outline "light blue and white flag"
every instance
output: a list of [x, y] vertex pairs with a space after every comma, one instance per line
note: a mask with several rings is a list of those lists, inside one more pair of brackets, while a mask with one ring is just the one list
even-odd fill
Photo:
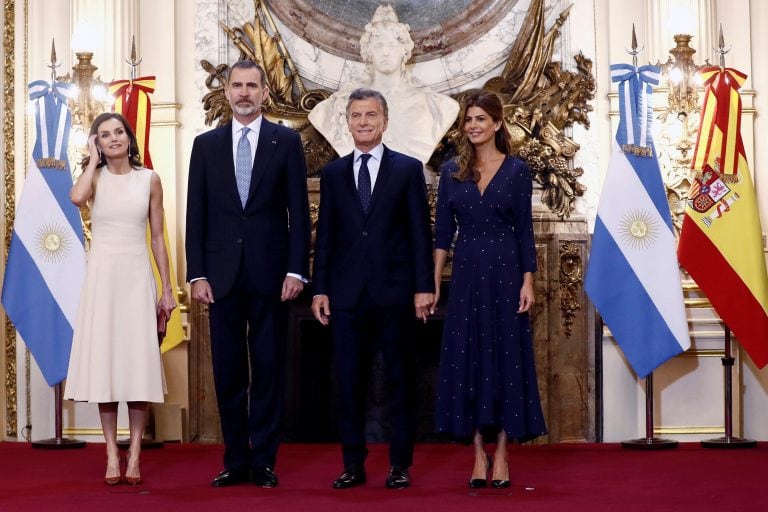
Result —
[[586, 291], [638, 376], [645, 377], [665, 361], [689, 348], [690, 341], [676, 252], [675, 240], [668, 203], [650, 132], [651, 86], [658, 82], [658, 68], [647, 66], [640, 68], [621, 64], [611, 66], [613, 82], [619, 81], [620, 121], [599, 205], [585, 283]]
[[37, 137], [16, 213], [2, 293], [2, 302], [7, 314], [28, 347], [49, 385], [54, 386], [66, 377], [79, 298], [85, 271], [85, 258], [81, 220], [77, 207], [69, 199], [72, 180], [67, 154], [68, 139], [71, 125], [71, 114], [66, 103], [67, 84], [36, 81], [30, 84], [30, 99], [34, 102]]

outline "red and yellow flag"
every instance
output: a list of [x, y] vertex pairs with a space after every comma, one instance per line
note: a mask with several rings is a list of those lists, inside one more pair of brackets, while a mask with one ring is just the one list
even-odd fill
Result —
[[[144, 167], [154, 169], [149, 150], [149, 144], [151, 113], [151, 103], [148, 95], [155, 90], [155, 76], [149, 76], [130, 80], [121, 80], [112, 82], [108, 86], [110, 94], [115, 97], [114, 111], [124, 116], [135, 132]], [[166, 335], [161, 346], [161, 352], [164, 353], [173, 348], [183, 341], [185, 337], [181, 319], [180, 309], [176, 308], [172, 313], [167, 326]], [[166, 222], [163, 226], [166, 251], [168, 255], [171, 279], [171, 286], [175, 289], [174, 277], [175, 273], [171, 254]], [[158, 295], [161, 291], [161, 282], [158, 270], [153, 257], [151, 263], [158, 288]], [[147, 244], [151, 247], [150, 241], [151, 237], [148, 226], [147, 231]]]
[[701, 71], [706, 89], [697, 144], [693, 157], [692, 168], [697, 173], [689, 194], [678, 250], [679, 261], [706, 295], [724, 322], [728, 326], [759, 368], [768, 364], [768, 277], [762, 243], [762, 234], [758, 207], [740, 132], [741, 104], [739, 90], [747, 76], [732, 68], [707, 67]]

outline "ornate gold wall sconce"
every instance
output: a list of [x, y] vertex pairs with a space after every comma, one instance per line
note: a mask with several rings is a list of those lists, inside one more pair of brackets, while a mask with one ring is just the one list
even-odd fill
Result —
[[697, 73], [700, 67], [693, 61], [693, 56], [697, 51], [690, 46], [692, 36], [687, 34], [677, 34], [673, 36], [676, 46], [669, 51], [672, 56], [668, 58], [668, 61], [660, 65], [663, 74], [667, 79], [669, 86], [669, 110], [678, 113], [683, 112], [688, 113], [698, 111], [699, 105], [698, 88], [700, 84]]
[[[94, 54], [93, 50], [98, 46], [96, 30], [90, 23], [82, 22], [75, 27], [71, 45], [78, 62], [72, 67], [72, 73], [62, 77], [63, 81], [69, 82], [75, 86], [69, 107], [72, 113], [72, 131], [70, 137], [70, 149], [82, 151], [81, 157], [86, 155], [87, 148], [87, 134], [91, 124], [96, 117], [103, 112], [111, 110], [111, 106], [114, 100], [109, 94], [106, 83], [102, 82], [96, 75], [97, 68], [92, 62]], [[72, 164], [78, 163], [79, 159], [75, 159]], [[72, 166], [74, 172], [76, 165]]]

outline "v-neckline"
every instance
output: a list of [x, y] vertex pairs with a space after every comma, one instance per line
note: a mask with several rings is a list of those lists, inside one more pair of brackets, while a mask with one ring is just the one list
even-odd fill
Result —
[[481, 200], [483, 199], [485, 194], [501, 170], [503, 166], [506, 161], [507, 157], [506, 156], [502, 159], [501, 163], [492, 176], [488, 182], [483, 190], [481, 191], [479, 186], [479, 182], [475, 183], [475, 187], [479, 194]]

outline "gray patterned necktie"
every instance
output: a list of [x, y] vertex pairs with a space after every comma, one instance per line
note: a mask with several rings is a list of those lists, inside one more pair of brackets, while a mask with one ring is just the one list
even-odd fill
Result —
[[252, 167], [251, 156], [251, 150], [249, 141], [247, 135], [250, 130], [247, 126], [241, 129], [242, 135], [238, 142], [236, 156], [235, 170], [237, 187], [242, 206], [245, 207], [249, 192]]
[[360, 156], [361, 162], [358, 175], [358, 192], [364, 213], [368, 213], [370, 207], [371, 195], [371, 178], [367, 163], [371, 156], [370, 154], [363, 154]]

